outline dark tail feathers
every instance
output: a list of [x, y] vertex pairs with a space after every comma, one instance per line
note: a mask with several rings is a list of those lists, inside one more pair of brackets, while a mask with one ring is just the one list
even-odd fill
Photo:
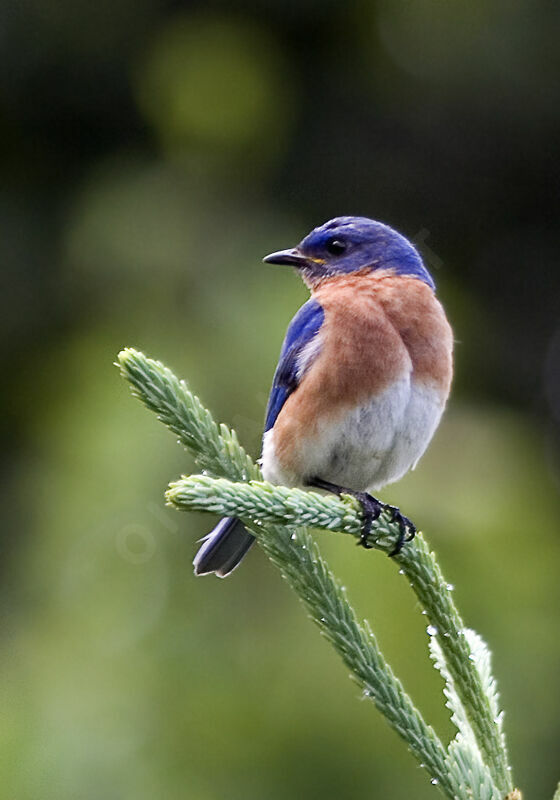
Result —
[[241, 521], [236, 518], [224, 517], [218, 524], [203, 540], [203, 544], [198, 551], [193, 561], [195, 575], [202, 575], [213, 573], [222, 578], [230, 574], [241, 561], [253, 543], [255, 537], [248, 532]]

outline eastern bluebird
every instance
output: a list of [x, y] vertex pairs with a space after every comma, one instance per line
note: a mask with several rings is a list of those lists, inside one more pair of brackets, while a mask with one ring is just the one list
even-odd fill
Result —
[[[291, 321], [283, 344], [268, 403], [262, 453], [262, 470], [265, 480], [289, 486], [312, 486], [334, 492], [353, 494], [363, 503], [365, 524], [361, 542], [366, 546], [372, 521], [387, 507], [400, 525], [401, 534], [392, 554], [400, 551], [406, 536], [413, 538], [415, 526], [395, 508], [382, 503], [368, 493], [397, 480], [414, 467], [426, 449], [441, 419], [451, 385], [453, 336], [443, 308], [435, 296], [435, 286], [416, 249], [404, 237], [386, 225], [365, 217], [338, 217], [311, 231], [297, 247], [267, 255], [264, 262], [294, 266], [312, 293]], [[194, 560], [195, 574], [215, 573], [222, 578], [229, 574], [239, 563], [255, 539], [238, 519], [225, 517], [206, 538]]]

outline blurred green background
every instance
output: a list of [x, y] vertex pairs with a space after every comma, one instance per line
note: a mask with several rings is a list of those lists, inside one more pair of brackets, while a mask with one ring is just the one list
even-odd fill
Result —
[[[129, 394], [112, 363], [120, 347], [131, 344], [164, 361], [186, 378], [218, 417], [236, 427], [243, 443], [257, 457], [267, 393], [285, 327], [307, 292], [294, 274], [259, 263], [265, 253], [295, 244], [310, 228], [337, 214], [361, 214], [387, 221], [419, 244], [456, 330], [456, 381], [447, 415], [420, 469], [383, 493], [421, 525], [438, 552], [464, 616], [492, 645], [517, 783], [532, 797], [551, 797], [559, 769], [560, 374], [559, 165], [560, 106], [559, 6], [527, 0], [445, 3], [440, 0], [353, 2], [113, 0], [21, 0], [0, 6], [0, 216], [2, 391], [2, 570], [0, 795], [11, 800], [313, 798], [432, 798], [437, 792], [369, 702], [360, 702], [358, 690], [277, 574], [256, 549], [229, 580], [195, 579], [190, 568], [197, 540], [215, 520], [171, 511], [162, 504], [166, 483], [194, 465], [166, 431]], [[442, 737], [451, 734], [438, 679], [428, 663], [425, 620], [391, 561], [353, 547], [344, 538], [317, 534], [360, 614], [368, 616], [392, 665]]]

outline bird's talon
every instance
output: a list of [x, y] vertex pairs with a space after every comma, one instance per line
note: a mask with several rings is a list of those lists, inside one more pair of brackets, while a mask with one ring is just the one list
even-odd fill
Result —
[[411, 541], [416, 534], [416, 528], [410, 519], [403, 515], [397, 507], [390, 506], [391, 514], [391, 521], [399, 523], [399, 535], [393, 549], [389, 554], [390, 558], [400, 553], [405, 542]]
[[415, 538], [417, 531], [416, 527], [409, 521], [408, 520], [409, 523], [407, 527], [408, 527], [408, 534], [405, 541], [409, 542], [413, 540]]
[[372, 549], [374, 545], [369, 542], [369, 537], [371, 532], [372, 524], [380, 515], [382, 510], [382, 504], [376, 498], [365, 492], [356, 492], [354, 496], [361, 503], [364, 519], [364, 523], [358, 544], [367, 549]]
[[362, 508], [364, 522], [357, 545], [361, 546], [365, 549], [372, 549], [375, 545], [369, 541], [373, 522], [378, 519], [382, 512], [389, 512], [391, 522], [398, 522], [400, 531], [393, 550], [389, 553], [390, 557], [399, 554], [405, 542], [413, 539], [416, 533], [416, 528], [412, 522], [400, 512], [399, 508], [382, 502], [366, 492], [351, 490], [326, 481], [318, 477], [313, 477], [307, 481], [307, 485], [336, 493], [340, 496], [344, 494], [354, 497], [359, 501]]

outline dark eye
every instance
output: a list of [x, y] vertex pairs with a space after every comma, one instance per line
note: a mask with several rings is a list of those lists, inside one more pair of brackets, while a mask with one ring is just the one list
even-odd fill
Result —
[[326, 241], [325, 247], [328, 253], [335, 256], [341, 255], [346, 249], [346, 243], [340, 239], [333, 238]]

